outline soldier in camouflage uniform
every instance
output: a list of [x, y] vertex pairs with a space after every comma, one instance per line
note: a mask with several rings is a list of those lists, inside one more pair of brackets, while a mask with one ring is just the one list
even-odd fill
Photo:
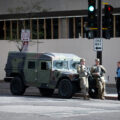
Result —
[[88, 94], [88, 71], [86, 66], [85, 65], [85, 59], [81, 59], [80, 61], [80, 65], [77, 66], [77, 72], [79, 73], [80, 85], [81, 90], [84, 96], [84, 99], [89, 99]]
[[104, 98], [105, 86], [105, 80], [104, 75], [106, 72], [105, 68], [101, 65], [100, 64], [100, 60], [99, 59], [95, 59], [95, 64], [96, 65], [92, 66], [91, 71], [91, 73], [93, 77], [96, 81], [96, 83], [98, 90], [98, 98], [102, 99], [106, 99]]

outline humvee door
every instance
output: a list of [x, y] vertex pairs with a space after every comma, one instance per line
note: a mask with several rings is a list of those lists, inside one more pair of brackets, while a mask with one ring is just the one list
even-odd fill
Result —
[[41, 85], [41, 87], [48, 87], [49, 81], [51, 76], [50, 75], [52, 67], [51, 61], [42, 61], [40, 60], [38, 64], [38, 81]]
[[25, 61], [24, 72], [25, 80], [27, 84], [34, 85], [34, 84], [37, 80], [37, 60], [27, 60]]

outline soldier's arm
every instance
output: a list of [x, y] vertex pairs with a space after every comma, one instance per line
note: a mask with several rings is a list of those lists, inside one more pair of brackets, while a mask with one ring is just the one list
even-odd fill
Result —
[[90, 71], [92, 75], [94, 71], [94, 68], [92, 66]]
[[101, 67], [102, 71], [105, 73], [106, 73], [106, 69], [102, 66]]
[[77, 70], [78, 74], [80, 71], [80, 67], [81, 66], [77, 65]]
[[84, 67], [85, 66], [81, 65], [81, 72], [85, 72]]

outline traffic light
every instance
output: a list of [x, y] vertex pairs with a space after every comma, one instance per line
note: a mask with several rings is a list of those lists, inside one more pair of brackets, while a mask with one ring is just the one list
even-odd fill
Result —
[[112, 18], [113, 19], [112, 15], [113, 7], [110, 5], [105, 5], [104, 10], [105, 15], [104, 18], [104, 27], [108, 29], [103, 32], [105, 33], [104, 36], [106, 39], [110, 39], [110, 31], [112, 28], [112, 23], [113, 25], [112, 20], [113, 22]]
[[96, 0], [88, 0], [88, 27], [96, 27], [95, 23], [96, 19], [95, 21], [96, 17]]
[[108, 28], [112, 27], [111, 26], [112, 19], [112, 15], [113, 7], [110, 5], [105, 5], [104, 11], [105, 15], [105, 26]]

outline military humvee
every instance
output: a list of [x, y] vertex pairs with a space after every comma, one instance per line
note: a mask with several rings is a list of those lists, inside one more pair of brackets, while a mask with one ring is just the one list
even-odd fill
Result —
[[71, 54], [51, 53], [29, 53], [15, 52], [11, 52], [8, 54], [8, 58], [7, 63], [5, 69], [6, 74], [5, 81], [11, 82], [10, 83], [10, 89], [12, 94], [16, 95], [20, 95], [24, 94], [26, 88], [30, 86], [38, 87], [40, 91], [43, 96], [51, 96], [56, 88], [58, 88], [59, 93], [60, 97], [67, 98], [73, 97], [72, 96], [75, 92], [77, 88], [77, 84], [79, 87], [78, 80], [78, 76], [75, 66], [79, 63], [80, 59], [78, 56]]
[[71, 98], [73, 94], [80, 90], [79, 84], [79, 76], [76, 69], [76, 65], [79, 64], [81, 58], [73, 54], [52, 53], [33, 53], [13, 52], [9, 52], [7, 62], [5, 69], [6, 74], [5, 81], [10, 82], [10, 89], [12, 94], [15, 95], [23, 95], [27, 87], [31, 86], [39, 88], [40, 92], [42, 95], [43, 96], [52, 96], [55, 89], [58, 89], [58, 93], [60, 97], [65, 98]]

